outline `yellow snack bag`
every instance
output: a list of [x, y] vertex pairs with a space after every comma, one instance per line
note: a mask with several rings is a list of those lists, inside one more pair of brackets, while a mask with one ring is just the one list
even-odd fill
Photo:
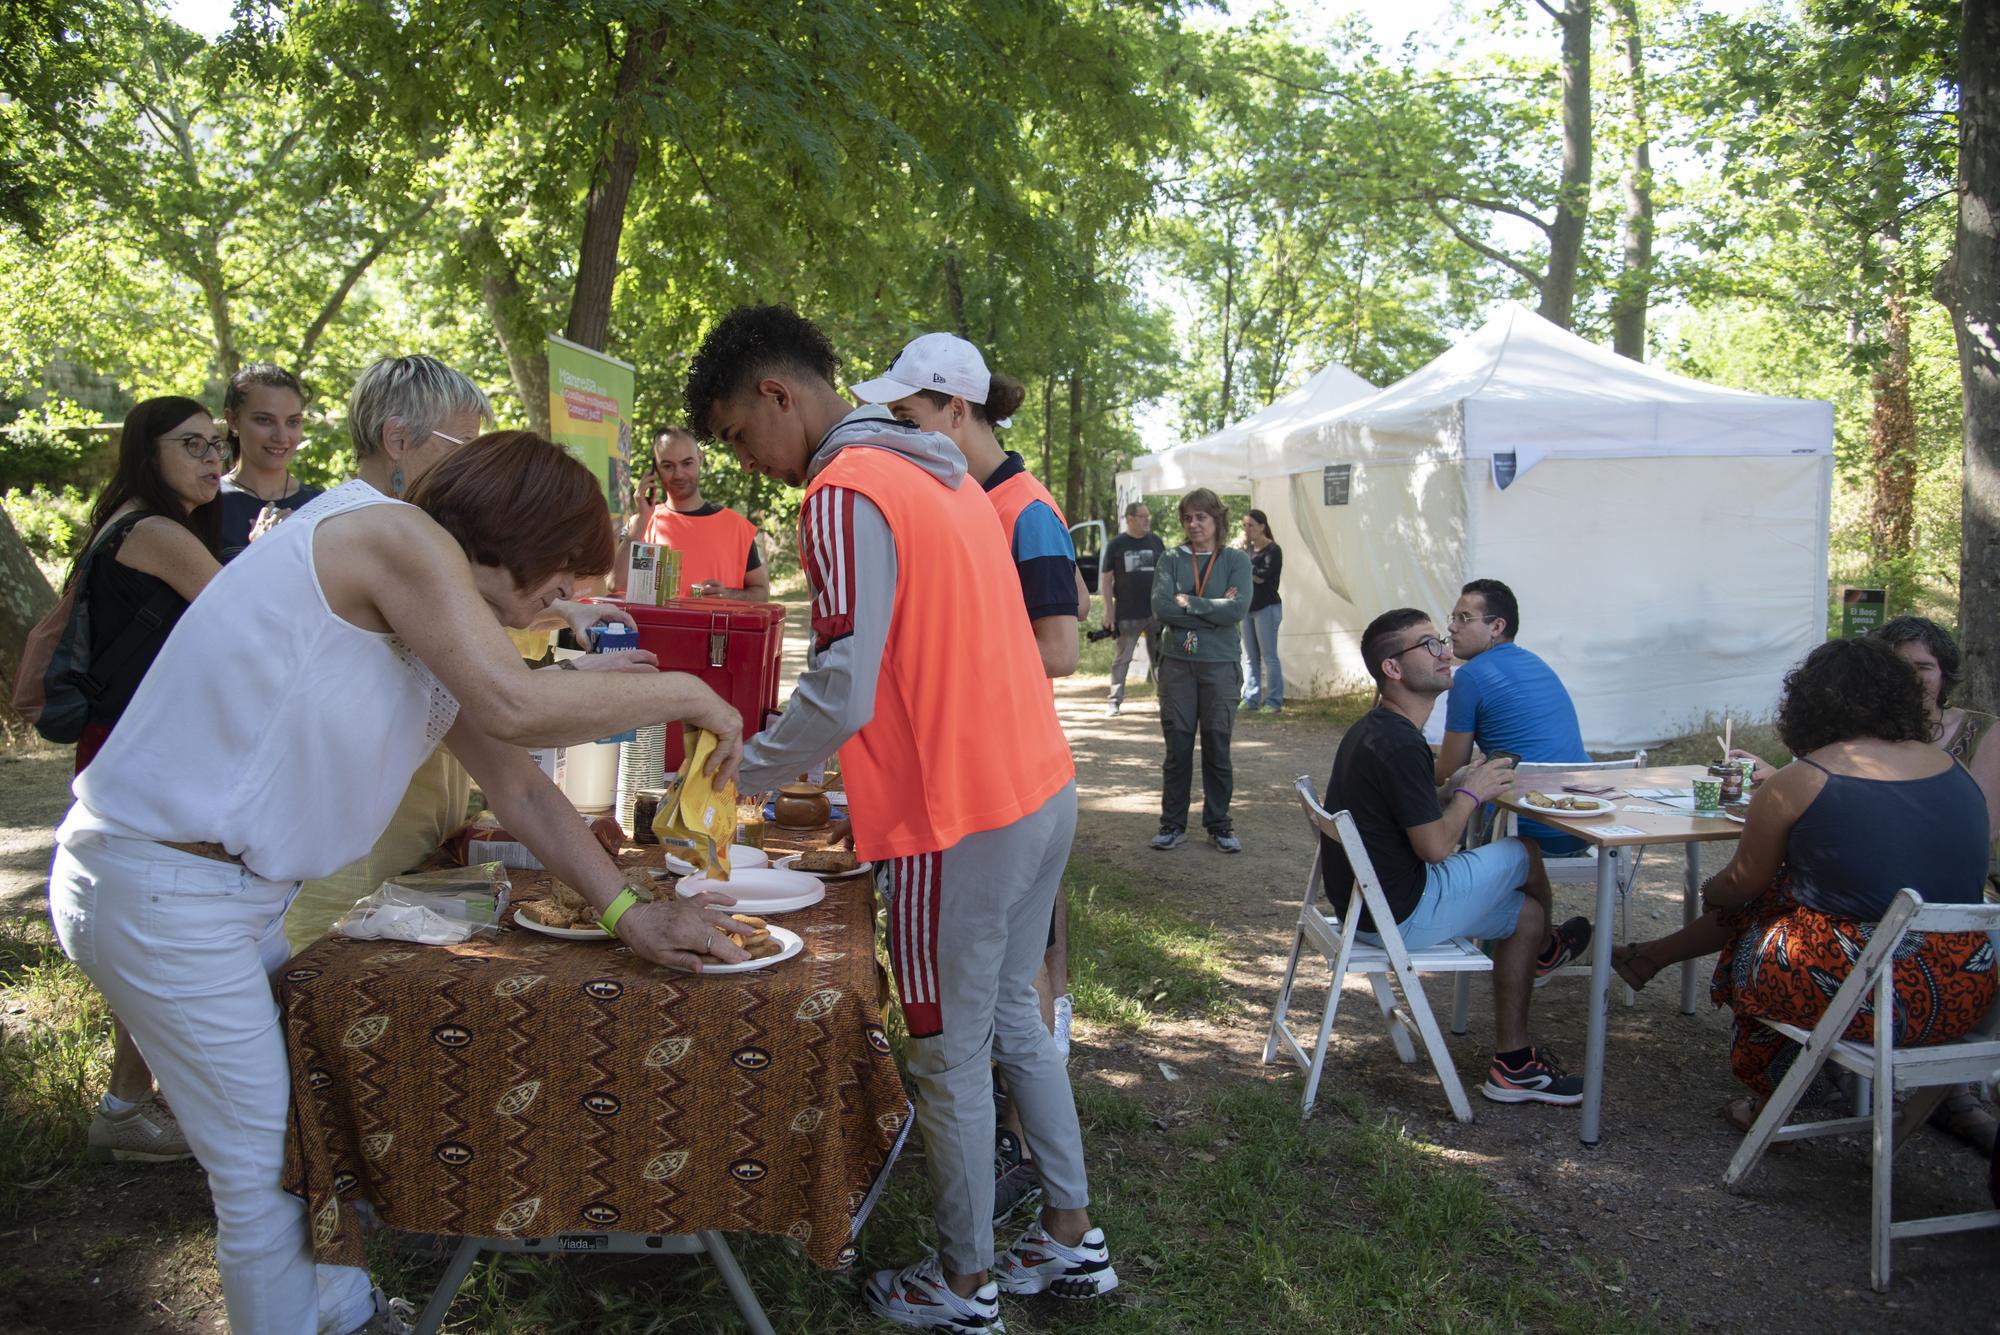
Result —
[[684, 724], [685, 756], [680, 774], [658, 806], [651, 829], [664, 847], [683, 849], [685, 858], [715, 881], [729, 880], [729, 849], [735, 841], [737, 825], [737, 787], [733, 781], [716, 788], [705, 771], [717, 745], [715, 734]]

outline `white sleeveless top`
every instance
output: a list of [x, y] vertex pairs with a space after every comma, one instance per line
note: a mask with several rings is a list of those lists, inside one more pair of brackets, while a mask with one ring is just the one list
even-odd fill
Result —
[[104, 746], [72, 787], [77, 801], [57, 833], [61, 842], [93, 831], [169, 842], [219, 842], [258, 875], [278, 882], [326, 877], [367, 853], [388, 825], [414, 773], [455, 721], [458, 702], [396, 636], [362, 630], [332, 612], [314, 570], [313, 537], [320, 523], [368, 505], [402, 504], [355, 480], [327, 492], [294, 513], [225, 566], [182, 616]]

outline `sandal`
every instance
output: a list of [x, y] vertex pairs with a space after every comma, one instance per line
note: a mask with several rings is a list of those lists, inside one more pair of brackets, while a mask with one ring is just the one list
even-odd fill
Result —
[[1613, 948], [1611, 959], [1613, 969], [1624, 982], [1635, 991], [1642, 990], [1657, 974], [1661, 967], [1642, 954], [1640, 943], [1628, 943]]
[[1991, 1156], [1994, 1152], [1996, 1139], [2000, 1139], [2000, 1121], [1984, 1105], [1968, 1086], [1958, 1086], [1936, 1108], [1929, 1119], [1932, 1126], [1945, 1131], [1981, 1153]]

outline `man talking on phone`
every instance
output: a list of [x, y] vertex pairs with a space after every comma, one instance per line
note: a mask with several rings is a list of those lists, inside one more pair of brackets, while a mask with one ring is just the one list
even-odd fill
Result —
[[701, 442], [684, 426], [668, 426], [657, 434], [652, 444], [653, 468], [641, 478], [632, 518], [628, 521], [618, 571], [627, 569], [630, 542], [652, 543], [681, 552], [680, 585], [682, 596], [719, 598], [758, 603], [769, 601], [770, 575], [758, 549], [756, 527], [736, 511], [705, 499], [699, 486], [704, 457]]

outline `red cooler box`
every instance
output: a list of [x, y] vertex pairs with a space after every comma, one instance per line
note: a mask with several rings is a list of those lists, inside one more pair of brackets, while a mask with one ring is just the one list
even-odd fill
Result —
[[[695, 674], [738, 710], [746, 738], [761, 730], [768, 715], [777, 709], [786, 608], [778, 604], [754, 604], [721, 599], [676, 599], [660, 605], [618, 602], [637, 622], [640, 648], [656, 655], [660, 669]], [[684, 756], [681, 727], [676, 722], [665, 729], [665, 770], [677, 772]]]

